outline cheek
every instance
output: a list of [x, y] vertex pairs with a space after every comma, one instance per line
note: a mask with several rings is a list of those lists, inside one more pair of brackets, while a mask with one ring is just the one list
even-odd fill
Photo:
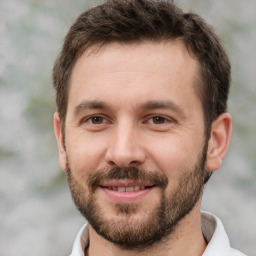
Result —
[[162, 143], [154, 143], [154, 146], [149, 146], [148, 153], [149, 151], [149, 159], [153, 159], [151, 160], [156, 163], [158, 167], [159, 168], [164, 171], [171, 170], [178, 167], [181, 164], [185, 165], [186, 155], [185, 153], [184, 155], [184, 148], [180, 142], [176, 140], [164, 140], [160, 142]]
[[186, 141], [183, 136], [183, 140], [177, 137], [176, 138], [172, 138], [161, 140], [160, 142], [148, 145], [148, 157], [151, 162], [150, 166], [151, 165], [158, 170], [160, 170], [165, 173], [170, 181], [178, 178], [180, 173], [191, 168], [196, 162], [201, 149], [200, 146], [200, 142], [195, 146], [192, 139]]
[[67, 139], [66, 143], [67, 147], [67, 153], [71, 166], [72, 169], [84, 170], [85, 171], [91, 171], [100, 168], [101, 163], [104, 158], [104, 150], [105, 152], [104, 146], [105, 144], [102, 138], [98, 138], [94, 136], [89, 136], [82, 135], [78, 136], [71, 136]]

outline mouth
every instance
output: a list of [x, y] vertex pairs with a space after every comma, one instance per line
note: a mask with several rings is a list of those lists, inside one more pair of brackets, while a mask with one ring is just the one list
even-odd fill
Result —
[[130, 192], [142, 190], [148, 189], [154, 186], [154, 185], [152, 186], [106, 186], [108, 187], [100, 186], [103, 188], [110, 190], [121, 192]]
[[156, 187], [154, 184], [144, 184], [140, 182], [132, 182], [126, 181], [128, 182], [122, 181], [123, 182], [118, 181], [116, 182], [110, 182], [100, 185], [100, 187], [105, 193], [110, 200], [117, 202], [134, 202], [139, 200], [146, 196], [148, 193]]

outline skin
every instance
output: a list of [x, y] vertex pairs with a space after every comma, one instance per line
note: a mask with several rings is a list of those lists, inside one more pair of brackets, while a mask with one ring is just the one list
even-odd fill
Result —
[[[65, 128], [65, 143], [62, 132], [59, 115], [55, 113], [54, 117], [55, 133], [58, 141], [60, 166], [65, 171], [68, 158], [72, 175], [83, 189], [86, 197], [88, 191], [86, 180], [96, 170], [105, 170], [115, 166], [122, 167], [134, 166], [151, 171], [159, 170], [165, 174], [168, 179], [168, 184], [165, 190], [166, 195], [172, 195], [177, 187], [180, 174], [180, 170], [187, 170], [197, 162], [205, 142], [204, 129], [203, 108], [195, 90], [195, 84], [199, 69], [199, 65], [196, 59], [188, 53], [187, 49], [180, 40], [165, 42], [148, 42], [128, 44], [110, 43], [99, 49], [95, 46], [87, 49], [77, 61], [74, 68], [71, 79]], [[148, 255], [152, 253], [156, 255], [202, 255], [206, 245], [201, 231], [200, 214], [201, 197], [192, 211], [181, 220], [173, 233], [154, 246], [136, 251], [136, 255]], [[206, 166], [207, 171], [214, 171], [219, 168], [228, 148], [231, 134], [231, 116], [225, 112], [215, 120], [212, 125], [211, 135], [209, 139]], [[90, 246], [87, 252], [89, 256], [100, 255], [134, 255], [134, 251], [125, 251], [99, 236], [93, 229], [89, 227], [90, 239]], [[138, 209], [131, 217], [131, 223], [135, 225], [148, 216], [149, 212], [155, 208], [158, 203], [160, 196], [160, 189], [156, 187], [141, 198], [131, 200], [138, 204]], [[122, 221], [127, 216], [118, 214], [114, 206], [115, 200], [99, 188], [95, 192], [97, 202], [104, 210], [104, 218], [116, 221]], [[152, 101], [159, 104], [152, 104], [148, 107]], [[102, 106], [96, 106], [100, 102]]]

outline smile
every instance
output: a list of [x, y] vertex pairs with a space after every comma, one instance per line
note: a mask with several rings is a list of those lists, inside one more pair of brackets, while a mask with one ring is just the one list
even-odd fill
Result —
[[99, 187], [105, 192], [105, 194], [111, 201], [118, 202], [126, 203], [129, 202], [135, 202], [139, 200], [141, 200], [156, 187], [155, 185], [138, 183], [134, 182], [123, 182], [117, 181], [119, 182], [112, 182], [103, 184]]
[[106, 187], [107, 189], [116, 191], [121, 192], [131, 192], [136, 191], [143, 190], [147, 188], [149, 188], [149, 186], [131, 186], [127, 187], [123, 186], [110, 186]]

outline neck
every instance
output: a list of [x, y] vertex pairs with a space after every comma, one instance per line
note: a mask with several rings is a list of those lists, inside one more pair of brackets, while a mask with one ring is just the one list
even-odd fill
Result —
[[148, 255], [152, 254], [156, 256], [181, 256], [188, 255], [195, 256], [202, 255], [207, 245], [203, 236], [201, 229], [200, 204], [199, 204], [186, 216], [182, 219], [177, 227], [173, 233], [166, 237], [156, 244], [146, 248], [133, 250], [125, 250], [117, 246], [106, 240], [100, 236], [90, 227], [89, 228], [90, 245], [85, 255], [92, 256], [100, 255], [103, 256], [119, 256], [117, 255], [128, 256], [134, 255], [141, 256]]

